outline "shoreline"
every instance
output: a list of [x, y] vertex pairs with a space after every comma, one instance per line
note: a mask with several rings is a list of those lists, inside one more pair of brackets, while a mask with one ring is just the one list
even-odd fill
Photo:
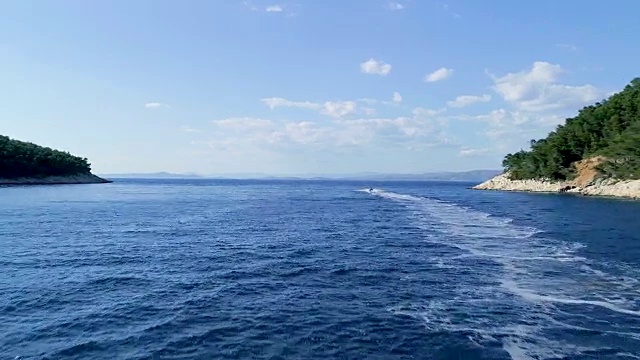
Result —
[[534, 180], [512, 180], [508, 179], [508, 174], [504, 173], [475, 186], [470, 189], [479, 190], [514, 191], [521, 192], [554, 193], [566, 193], [587, 196], [591, 196], [640, 200], [640, 180], [629, 180], [599, 179], [583, 185], [577, 184], [573, 181], [556, 181]]
[[7, 179], [0, 178], [0, 186], [23, 185], [61, 185], [84, 184], [101, 184], [112, 183], [113, 181], [102, 178], [92, 174], [80, 174], [82, 175], [66, 176], [51, 176], [39, 178], [29, 178]]

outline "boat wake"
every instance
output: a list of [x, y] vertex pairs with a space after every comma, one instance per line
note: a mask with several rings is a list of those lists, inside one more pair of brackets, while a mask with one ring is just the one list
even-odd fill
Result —
[[362, 192], [379, 195], [385, 193], [382, 189], [372, 188], [365, 188], [356, 190], [358, 192]]
[[469, 208], [429, 198], [378, 190], [375, 195], [399, 203], [409, 210], [414, 224], [423, 230], [425, 239], [434, 246], [432, 259], [428, 259], [439, 272], [446, 271], [451, 282], [443, 289], [442, 300], [415, 304], [402, 304], [389, 309], [392, 313], [421, 319], [429, 330], [456, 332], [469, 335], [469, 339], [479, 346], [500, 346], [514, 359], [542, 359], [603, 352], [618, 357], [629, 356], [622, 353], [616, 355], [616, 347], [594, 346], [593, 338], [610, 338], [612, 345], [616, 341], [640, 341], [640, 270], [622, 265], [592, 261], [577, 254], [583, 245], [545, 237], [540, 230], [532, 227], [514, 225], [510, 219], [498, 217]]

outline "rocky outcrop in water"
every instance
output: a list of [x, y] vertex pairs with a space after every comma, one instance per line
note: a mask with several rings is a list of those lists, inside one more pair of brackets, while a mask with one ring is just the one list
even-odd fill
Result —
[[67, 184], [96, 184], [109, 183], [112, 181], [104, 179], [92, 174], [79, 174], [81, 175], [65, 176], [54, 176], [38, 178], [34, 178], [0, 179], [0, 185], [44, 185]]
[[580, 183], [572, 181], [526, 180], [510, 180], [507, 172], [473, 187], [473, 189], [484, 190], [494, 190], [513, 191], [536, 192], [559, 193], [564, 192], [592, 196], [604, 196], [640, 199], [640, 180], [626, 180], [622, 181], [613, 179], [594, 179]]

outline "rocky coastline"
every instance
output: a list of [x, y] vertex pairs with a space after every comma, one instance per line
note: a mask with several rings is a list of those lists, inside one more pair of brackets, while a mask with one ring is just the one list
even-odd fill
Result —
[[526, 192], [561, 193], [571, 193], [588, 196], [598, 196], [624, 198], [635, 199], [640, 199], [640, 180], [592, 179], [588, 182], [570, 181], [528, 180], [510, 180], [508, 173], [504, 173], [471, 188], [473, 189], [484, 190], [519, 191]]
[[38, 178], [29, 178], [7, 179], [0, 178], [0, 185], [51, 185], [74, 184], [98, 184], [111, 183], [112, 181], [104, 179], [92, 174], [78, 174], [80, 175], [68, 176], [53, 176]]

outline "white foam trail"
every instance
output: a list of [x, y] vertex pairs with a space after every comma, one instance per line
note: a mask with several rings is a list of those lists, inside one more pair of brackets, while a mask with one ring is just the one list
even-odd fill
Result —
[[635, 359], [640, 359], [640, 357], [639, 355], [635, 355], [630, 353], [617, 353], [616, 356], [621, 357], [625, 357]]
[[640, 316], [640, 311], [631, 310], [620, 307], [611, 302], [604, 301], [586, 300], [567, 298], [543, 295], [536, 293], [530, 290], [520, 288], [512, 281], [505, 280], [501, 282], [503, 287], [527, 300], [534, 302], [551, 302], [574, 305], [589, 305], [602, 307], [618, 313], [635, 316]]
[[373, 188], [365, 188], [356, 190], [355, 191], [359, 192], [363, 192], [378, 195], [379, 195], [385, 192], [381, 189]]
[[[535, 359], [575, 355], [596, 349], [555, 341], [553, 337], [544, 335], [544, 330], [549, 328], [576, 329], [573, 325], [558, 321], [554, 317], [575, 313], [564, 312], [556, 306], [580, 307], [575, 316], [584, 316], [588, 323], [608, 323], [599, 316], [609, 316], [594, 312], [594, 307], [627, 316], [640, 317], [640, 281], [640, 270], [615, 264], [598, 264], [599, 269], [595, 269], [586, 258], [575, 254], [584, 245], [536, 236], [540, 229], [512, 224], [512, 219], [496, 217], [486, 213], [433, 199], [384, 191], [379, 191], [376, 195], [402, 204], [410, 210], [417, 226], [425, 230], [425, 240], [452, 249], [440, 253], [432, 259], [436, 268], [454, 272], [460, 285], [447, 304], [430, 304], [424, 308], [390, 309], [395, 313], [414, 316], [423, 320], [428, 327], [457, 331], [471, 329], [476, 333], [500, 338], [504, 349], [514, 359]], [[502, 323], [492, 315], [476, 316], [458, 324], [448, 316], [452, 308], [465, 312], [470, 305], [478, 310], [495, 307], [509, 309], [514, 313], [507, 321], [514, 321], [513, 317], [521, 317], [529, 326], [514, 326], [510, 323]], [[638, 340], [640, 334], [633, 331], [621, 332], [614, 327], [601, 328], [597, 331]], [[480, 284], [460, 279], [460, 270], [487, 280]], [[606, 268], [625, 273], [624, 277], [612, 276]], [[478, 263], [481, 258], [494, 263], [496, 267]], [[515, 295], [519, 298], [510, 297], [505, 294]]]
[[503, 349], [509, 354], [512, 359], [517, 360], [532, 360], [536, 358], [530, 356], [525, 349], [521, 347], [512, 339], [506, 339], [503, 344]]
[[411, 195], [399, 194], [391, 192], [387, 192], [383, 190], [378, 189], [374, 189], [373, 193], [384, 198], [385, 198], [398, 201], [418, 201], [422, 200], [418, 197], [416, 197]]

